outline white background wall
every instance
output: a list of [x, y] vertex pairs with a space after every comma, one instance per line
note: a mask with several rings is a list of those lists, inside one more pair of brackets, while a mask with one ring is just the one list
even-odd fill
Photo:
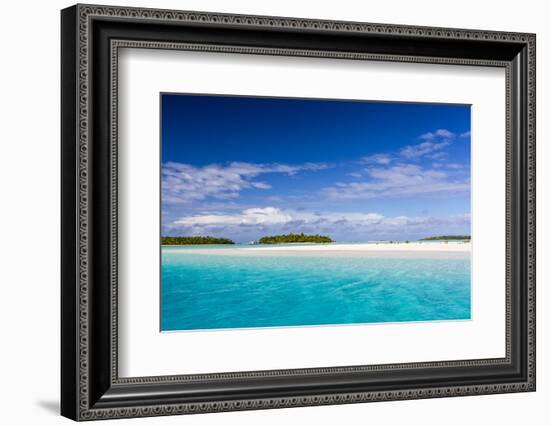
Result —
[[[58, 416], [59, 390], [59, 64], [59, 10], [72, 4], [66, 1], [54, 0], [46, 1], [12, 1], [2, 5], [0, 68], [0, 292], [0, 380], [1, 422], [6, 425], [25, 424], [31, 425], [68, 424], [68, 420]], [[544, 1], [537, 0], [511, 1], [507, 0], [446, 2], [425, 0], [372, 2], [346, 0], [330, 1], [269, 0], [263, 1], [239, 0], [151, 0], [113, 1], [103, 0], [102, 4], [112, 4], [180, 9], [436, 26], [533, 32], [537, 33], [538, 173], [538, 233], [538, 389], [536, 393], [319, 407], [147, 419], [119, 420], [119, 424], [257, 425], [302, 424], [352, 424], [465, 425], [485, 422], [502, 425], [529, 424], [547, 424], [550, 389], [549, 346], [550, 336], [550, 294], [546, 287], [550, 276], [550, 170], [547, 165], [550, 160], [550, 150], [546, 142], [550, 128], [545, 119], [550, 113], [548, 82], [550, 74], [550, 35]]]

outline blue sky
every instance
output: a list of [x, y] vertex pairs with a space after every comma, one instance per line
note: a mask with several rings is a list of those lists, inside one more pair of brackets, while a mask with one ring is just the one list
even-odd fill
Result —
[[327, 234], [337, 241], [364, 241], [382, 239], [416, 239], [437, 234], [470, 234], [470, 105], [457, 105], [330, 100], [170, 94], [161, 94], [162, 180], [162, 235], [210, 235], [230, 238], [237, 242], [249, 242], [265, 235], [294, 232]]

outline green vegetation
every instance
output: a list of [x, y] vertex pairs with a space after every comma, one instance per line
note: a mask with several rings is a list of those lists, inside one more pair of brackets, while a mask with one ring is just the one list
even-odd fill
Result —
[[304, 233], [296, 234], [291, 233], [291, 234], [276, 235], [272, 236], [267, 236], [260, 238], [258, 242], [261, 244], [267, 244], [290, 243], [330, 243], [334, 241], [330, 237], [316, 234], [314, 235], [305, 235]]
[[447, 241], [456, 240], [468, 240], [468, 242], [471, 238], [471, 236], [467, 235], [445, 235], [443, 236], [434, 236], [421, 239], [420, 241], [440, 241], [449, 240]]
[[182, 237], [184, 236], [176, 237], [170, 237], [166, 236], [161, 238], [161, 245], [190, 245], [213, 244], [235, 244], [232, 240], [224, 238], [219, 238], [207, 236], [200, 236]]

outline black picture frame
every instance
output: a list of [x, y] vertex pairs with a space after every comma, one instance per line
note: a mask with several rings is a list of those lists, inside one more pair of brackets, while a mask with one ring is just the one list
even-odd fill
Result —
[[[61, 414], [75, 420], [83, 420], [256, 409], [530, 391], [535, 391], [535, 34], [377, 24], [88, 5], [76, 5], [61, 11], [62, 90], [61, 147], [62, 174], [61, 391]], [[506, 354], [505, 358], [367, 366], [330, 366], [314, 369], [264, 371], [181, 376], [119, 378], [117, 352], [117, 176], [116, 125], [117, 49], [121, 47], [209, 50], [272, 55], [291, 55], [349, 59], [493, 66], [506, 68], [507, 137], [506, 192], [507, 201], [506, 222]]]

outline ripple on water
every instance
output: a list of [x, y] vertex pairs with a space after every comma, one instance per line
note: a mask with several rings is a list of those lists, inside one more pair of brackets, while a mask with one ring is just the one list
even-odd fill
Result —
[[470, 257], [444, 258], [392, 258], [269, 256], [202, 255], [172, 250], [162, 254], [162, 279], [161, 314], [163, 330], [183, 330], [225, 328], [293, 326], [466, 319], [470, 319]]

